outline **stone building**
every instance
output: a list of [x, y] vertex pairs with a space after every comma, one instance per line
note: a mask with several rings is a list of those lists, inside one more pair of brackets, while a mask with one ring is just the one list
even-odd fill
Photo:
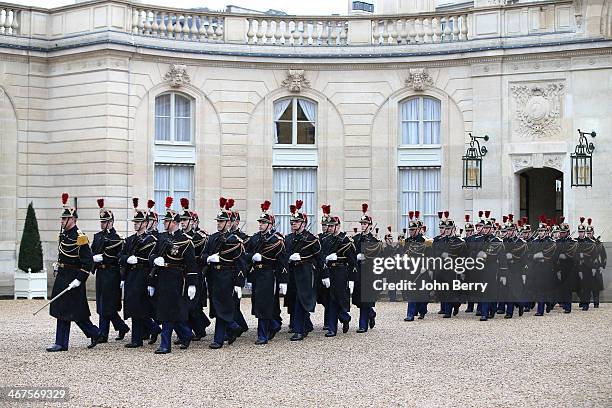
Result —
[[[79, 209], [81, 228], [90, 235], [98, 229], [96, 199], [103, 196], [116, 215], [116, 228], [123, 234], [130, 232], [131, 197], [152, 198], [161, 204], [165, 195], [189, 196], [207, 229], [212, 229], [219, 195], [235, 198], [249, 232], [255, 231], [260, 201], [271, 199], [282, 230], [287, 226], [288, 203], [301, 197], [316, 223], [322, 203], [330, 203], [347, 230], [356, 226], [362, 202], [367, 202], [381, 230], [390, 224], [396, 232], [405, 224], [408, 210], [421, 210], [433, 235], [437, 210], [449, 210], [456, 220], [485, 208], [498, 217], [506, 213], [528, 215], [533, 224], [539, 214], [566, 216], [573, 226], [581, 215], [592, 217], [603, 240], [612, 237], [610, 175], [612, 171], [612, 0], [486, 1], [420, 1], [417, 14], [400, 7], [395, 15], [359, 13], [351, 16], [298, 16], [221, 13], [157, 7], [127, 0], [94, 0], [48, 10], [0, 3], [0, 172], [0, 290], [11, 294], [13, 272], [27, 205], [32, 200], [37, 211], [47, 266], [56, 255], [60, 194], [68, 191]], [[570, 155], [578, 141], [578, 129], [595, 132], [591, 187], [571, 188]], [[463, 189], [462, 162], [470, 135], [487, 136], [481, 189]]]

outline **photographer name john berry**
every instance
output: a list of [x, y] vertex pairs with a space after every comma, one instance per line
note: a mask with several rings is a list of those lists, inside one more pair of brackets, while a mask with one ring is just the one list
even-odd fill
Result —
[[488, 283], [484, 282], [464, 282], [458, 279], [455, 279], [450, 282], [441, 282], [436, 280], [416, 282], [407, 280], [401, 280], [397, 282], [388, 282], [386, 278], [373, 281], [373, 286], [374, 290], [379, 291], [385, 290], [420, 291], [468, 291], [485, 293]]

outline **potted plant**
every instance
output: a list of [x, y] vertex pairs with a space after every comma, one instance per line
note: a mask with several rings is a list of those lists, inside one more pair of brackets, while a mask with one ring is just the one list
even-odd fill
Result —
[[32, 203], [28, 206], [22, 238], [20, 244], [18, 263], [18, 267], [15, 272], [14, 289], [14, 298], [23, 297], [30, 299], [37, 297], [47, 298], [47, 276], [46, 269], [43, 265], [43, 255], [42, 248], [36, 215]]

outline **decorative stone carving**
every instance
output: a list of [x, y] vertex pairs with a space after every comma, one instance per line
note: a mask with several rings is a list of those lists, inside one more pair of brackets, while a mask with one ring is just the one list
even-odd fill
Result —
[[433, 81], [430, 75], [425, 68], [413, 68], [409, 70], [408, 76], [405, 82], [407, 87], [419, 92], [423, 91], [428, 86], [433, 85]]
[[171, 87], [177, 88], [190, 83], [191, 79], [187, 71], [187, 66], [179, 64], [172, 64], [167, 72], [164, 77], [165, 80], [170, 82]]
[[283, 81], [281, 85], [288, 88], [290, 92], [301, 92], [303, 88], [307, 88], [310, 87], [310, 83], [306, 78], [304, 74], [304, 70], [298, 69], [289, 69], [287, 73], [287, 77]]
[[514, 127], [514, 133], [518, 136], [531, 139], [536, 138], [544, 138], [558, 136], [561, 131], [560, 117], [561, 113], [561, 100], [565, 90], [564, 83], [557, 83], [537, 84], [519, 84], [511, 86], [511, 91], [514, 98], [515, 106], [515, 112], [518, 125]]
[[513, 156], [512, 158], [512, 162], [513, 172], [515, 173], [519, 172], [524, 169], [528, 168], [533, 167], [532, 159], [532, 155], [522, 155], [518, 156]]
[[563, 171], [563, 163], [566, 157], [566, 155], [562, 154], [544, 154], [543, 166], [546, 167], [553, 168], [560, 171]]

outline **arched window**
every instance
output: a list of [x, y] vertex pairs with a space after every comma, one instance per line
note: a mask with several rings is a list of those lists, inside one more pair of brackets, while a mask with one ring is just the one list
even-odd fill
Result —
[[317, 107], [316, 103], [306, 99], [294, 97], [277, 100], [274, 104], [274, 130], [275, 144], [284, 145], [314, 145], [316, 140], [316, 129]]
[[155, 142], [172, 142], [189, 144], [193, 142], [193, 101], [184, 95], [173, 92], [161, 94], [155, 98]]
[[441, 102], [437, 99], [429, 97], [414, 97], [400, 103], [401, 141], [401, 145], [440, 145]]

